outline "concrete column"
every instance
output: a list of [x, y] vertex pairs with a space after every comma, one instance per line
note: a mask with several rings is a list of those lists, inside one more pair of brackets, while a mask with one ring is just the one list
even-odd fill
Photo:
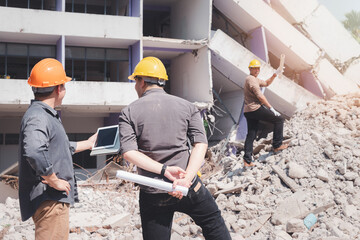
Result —
[[66, 12], [65, 11], [65, 6], [66, 0], [57, 0], [56, 3], [56, 11]]
[[263, 26], [259, 27], [250, 32], [250, 51], [260, 58], [262, 60], [266, 62], [267, 64], [269, 61], [267, 43], [265, 33]]
[[131, 75], [133, 73], [134, 69], [137, 64], [143, 57], [143, 52], [142, 43], [143, 42], [139, 41], [129, 47], [129, 75]]
[[133, 17], [142, 17], [142, 13], [143, 11], [142, 6], [143, 6], [142, 2], [144, 2], [141, 0], [129, 0], [129, 15]]
[[56, 44], [56, 56], [57, 60], [61, 62], [63, 65], [65, 69], [65, 37], [63, 34], [59, 39]]
[[247, 133], [247, 125], [246, 118], [245, 118], [243, 110], [244, 110], [244, 104], [242, 104], [242, 107], [238, 122], [238, 127], [236, 136], [236, 140], [239, 141], [245, 141]]
[[325, 98], [325, 94], [323, 89], [320, 83], [314, 76], [311, 72], [312, 71], [304, 71], [300, 73], [301, 79], [301, 85], [306, 89], [315, 95], [321, 98]]

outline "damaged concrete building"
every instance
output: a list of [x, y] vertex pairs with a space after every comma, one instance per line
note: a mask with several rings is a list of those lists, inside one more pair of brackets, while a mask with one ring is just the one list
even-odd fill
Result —
[[[216, 142], [226, 138], [231, 128], [238, 124], [237, 140], [245, 139], [246, 127], [242, 114], [244, 78], [248, 73], [248, 63], [254, 58], [261, 60], [263, 65], [259, 78], [268, 78], [278, 66], [281, 53], [286, 55], [284, 75], [279, 78], [265, 91], [265, 95], [277, 110], [287, 117], [304, 108], [308, 102], [331, 98], [335, 95], [359, 91], [360, 46], [333, 16], [315, 0], [298, 1], [294, 0], [213, 0], [126, 0], [90, 1], [68, 0], [28, 1], [0, 1], [0, 40], [0, 174], [16, 172], [19, 127], [22, 116], [29, 105], [32, 93], [26, 81], [34, 64], [42, 58], [53, 57], [62, 62], [68, 75], [75, 80], [67, 84], [67, 95], [60, 110], [63, 123], [70, 140], [84, 139], [100, 127], [117, 123], [117, 117], [122, 108], [137, 99], [134, 84], [127, 79], [140, 59], [147, 56], [156, 56], [165, 62], [170, 79], [165, 91], [195, 103], [203, 112], [210, 125], [211, 135], [209, 141]], [[74, 162], [92, 173], [106, 165], [107, 156], [92, 157], [86, 152], [74, 156]], [[79, 178], [87, 174], [80, 168], [76, 168]], [[342, 48], [337, 48], [340, 41]]]

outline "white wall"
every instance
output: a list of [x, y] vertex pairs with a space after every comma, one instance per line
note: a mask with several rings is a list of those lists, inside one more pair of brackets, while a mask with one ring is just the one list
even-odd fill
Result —
[[[62, 109], [69, 110], [69, 109], [94, 112], [92, 111], [105, 112], [119, 112], [122, 108], [138, 98], [138, 97], [134, 88], [134, 83], [124, 82], [75, 82], [73, 81], [66, 84], [67, 92], [62, 105]], [[24, 112], [33, 97], [31, 89], [25, 80], [20, 80], [10, 79], [12, 80], [3, 79], [0, 91], [0, 111], [6, 108], [14, 109], [12, 111]]]
[[212, 3], [211, 0], [179, 0], [172, 5], [171, 12], [171, 37], [174, 38], [183, 39], [198, 40], [202, 39], [209, 38], [210, 34], [211, 14]]
[[192, 102], [196, 101], [199, 102], [212, 103], [213, 100], [212, 95], [212, 89], [210, 57], [210, 53], [207, 47], [203, 47], [197, 51], [197, 55], [195, 56], [191, 53], [186, 53], [177, 57], [171, 61], [170, 82], [171, 90], [170, 88], [171, 93]]
[[[27, 38], [25, 33], [32, 34], [40, 34], [48, 36], [57, 36], [66, 35], [66, 44], [75, 44], [80, 41], [83, 46], [86, 41], [94, 43], [101, 41], [107, 41], [116, 40], [118, 48], [122, 40], [128, 45], [133, 43], [137, 40], [140, 40], [142, 31], [140, 18], [135, 17], [115, 16], [91, 14], [74, 13], [66, 12], [49, 11], [4, 7], [0, 7], [0, 22], [5, 24], [0, 24], [0, 32], [15, 33], [21, 33], [21, 37]], [[37, 41], [42, 43], [46, 37], [38, 37]]]

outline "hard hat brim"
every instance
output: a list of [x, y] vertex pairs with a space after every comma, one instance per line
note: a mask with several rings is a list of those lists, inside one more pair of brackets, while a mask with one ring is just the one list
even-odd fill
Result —
[[128, 79], [131, 80], [135, 81], [135, 76], [133, 74], [129, 76]]

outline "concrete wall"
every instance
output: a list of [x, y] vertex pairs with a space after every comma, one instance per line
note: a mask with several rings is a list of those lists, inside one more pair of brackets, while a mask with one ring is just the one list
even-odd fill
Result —
[[171, 61], [170, 83], [171, 89], [170, 88], [171, 93], [175, 95], [186, 99], [189, 101], [195, 101], [199, 102], [212, 103], [213, 100], [212, 95], [211, 69], [210, 58], [210, 53], [207, 47], [204, 47], [195, 52], [197, 54], [190, 53], [186, 53], [176, 58]]
[[[4, 34], [0, 39], [13, 36], [13, 41], [19, 41], [23, 38], [31, 38], [32, 42], [45, 43], [51, 43], [62, 35], [66, 36], [66, 44], [70, 44], [75, 45], [80, 44], [82, 47], [87, 41], [89, 45], [99, 44], [100, 41], [120, 47], [121, 39], [124, 47], [134, 43], [135, 41], [140, 40], [142, 31], [140, 18], [134, 17], [115, 16], [77, 13], [49, 11], [4, 7], [0, 7], [0, 22], [5, 23], [0, 25], [0, 32], [7, 32], [6, 37]], [[46, 36], [40, 38], [38, 34]], [[15, 36], [19, 36], [18, 40]]]
[[[67, 92], [63, 102], [63, 109], [72, 109], [88, 111], [111, 112], [119, 112], [122, 108], [138, 98], [138, 97], [134, 88], [134, 83], [122, 82], [75, 82], [73, 81], [66, 84]], [[17, 109], [18, 108], [26, 109], [32, 98], [33, 100], [33, 95], [31, 90], [26, 81], [13, 79], [9, 80], [5, 79], [1, 80], [2, 84], [0, 91], [0, 109], [13, 109], [15, 104]]]
[[198, 40], [202, 39], [209, 38], [210, 34], [211, 14], [212, 3], [211, 0], [179, 0], [172, 5], [171, 12], [171, 37], [174, 38], [183, 39]]

